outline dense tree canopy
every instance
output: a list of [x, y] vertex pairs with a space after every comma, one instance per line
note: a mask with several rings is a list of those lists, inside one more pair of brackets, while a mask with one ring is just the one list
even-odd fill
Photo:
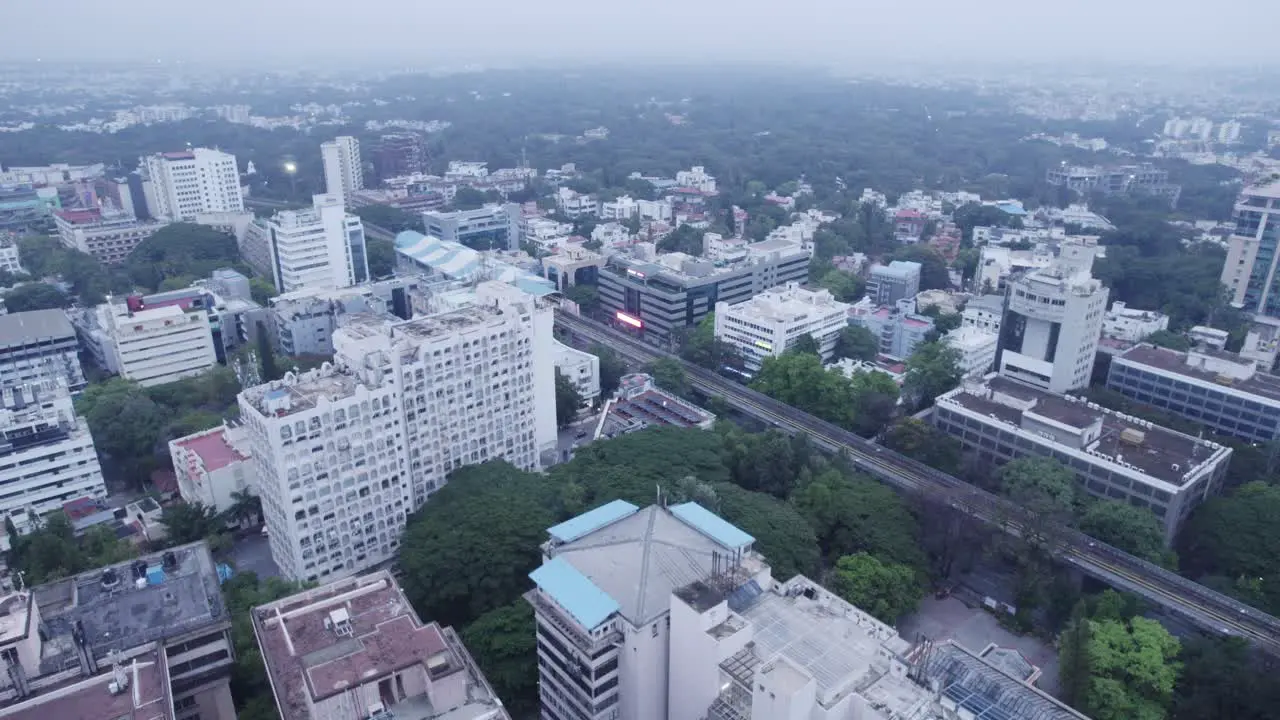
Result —
[[1150, 510], [1120, 501], [1108, 499], [1099, 499], [1088, 503], [1080, 517], [1079, 529], [1096, 539], [1154, 563], [1172, 566], [1176, 566], [1176, 558], [1164, 547], [1164, 533], [1160, 522]]
[[867, 361], [873, 360], [879, 353], [880, 343], [871, 331], [861, 325], [851, 325], [842, 329], [837, 341], [835, 349], [835, 359], [846, 358]]
[[58, 288], [51, 284], [40, 282], [31, 282], [19, 286], [3, 294], [3, 302], [7, 312], [16, 313], [47, 309], [57, 309], [67, 307], [70, 303], [70, 298]]
[[645, 371], [652, 376], [657, 386], [679, 397], [688, 398], [692, 395], [692, 388], [685, 373], [684, 366], [676, 359], [664, 356], [650, 363], [645, 367]]
[[920, 406], [931, 404], [937, 396], [943, 394], [957, 386], [962, 378], [962, 374], [959, 368], [960, 354], [958, 350], [942, 342], [925, 342], [917, 346], [907, 361], [907, 370], [904, 382], [904, 394], [914, 404]]
[[922, 572], [927, 564], [919, 541], [920, 529], [916, 520], [898, 495], [886, 486], [863, 476], [846, 474], [833, 467], [819, 473], [796, 488], [791, 500], [813, 527], [824, 555], [832, 562], [842, 556], [865, 552], [887, 561], [902, 564]]
[[514, 717], [530, 716], [538, 711], [538, 674], [535, 624], [532, 606], [522, 598], [511, 603], [491, 610], [481, 615], [460, 631], [463, 642], [506, 709]]
[[928, 423], [913, 417], [899, 418], [885, 432], [881, 440], [885, 446], [905, 455], [949, 474], [957, 474], [960, 469], [961, 446], [958, 440], [938, 430]]
[[44, 516], [41, 526], [26, 535], [19, 536], [14, 532], [9, 532], [11, 547], [7, 562], [12, 569], [21, 573], [25, 585], [32, 586], [48, 582], [93, 568], [123, 561], [136, 556], [136, 548], [126, 540], [119, 539], [109, 527], [99, 526], [91, 528], [80, 537], [76, 537], [71, 523], [63, 513], [57, 512]]
[[847, 601], [886, 623], [894, 624], [899, 618], [915, 609], [923, 595], [923, 589], [915, 570], [908, 566], [891, 562], [883, 562], [877, 558], [864, 552], [840, 557], [829, 580], [829, 588]]
[[615, 351], [596, 342], [587, 350], [592, 354], [596, 355], [599, 360], [601, 398], [611, 398], [616, 392], [622, 378], [627, 372], [627, 365]]
[[565, 427], [576, 419], [578, 411], [582, 404], [582, 398], [573, 382], [556, 367], [555, 372], [555, 393], [557, 422], [560, 427]]
[[1192, 514], [1180, 536], [1180, 553], [1184, 571], [1195, 578], [1222, 578], [1212, 584], [1270, 612], [1280, 612], [1280, 487], [1255, 482], [1241, 486], [1228, 496], [1211, 498]]
[[[166, 279], [181, 277], [193, 279], [207, 277], [216, 269], [234, 266], [239, 263], [239, 253], [235, 237], [207, 226], [187, 223], [172, 223], [161, 228], [137, 246], [125, 261], [123, 269], [134, 284], [153, 291], [159, 290]], [[190, 284], [188, 279], [183, 285]]]

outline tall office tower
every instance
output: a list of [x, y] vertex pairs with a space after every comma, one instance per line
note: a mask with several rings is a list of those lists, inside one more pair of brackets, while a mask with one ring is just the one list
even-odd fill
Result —
[[359, 143], [356, 138], [349, 136], [339, 136], [333, 140], [322, 143], [321, 150], [327, 194], [340, 196], [344, 203], [349, 202], [354, 192], [364, 188], [363, 171]]
[[1049, 267], [1036, 270], [1010, 281], [1007, 288], [1005, 313], [1001, 325], [998, 366], [1000, 373], [1054, 393], [1062, 393], [1088, 385], [1097, 349], [1110, 291], [1090, 275], [1096, 246], [1063, 244], [1060, 256]]
[[426, 172], [428, 163], [428, 158], [424, 139], [420, 134], [408, 132], [382, 134], [374, 149], [374, 164], [379, 177], [383, 179]]
[[197, 215], [205, 213], [244, 212], [244, 205], [235, 155], [203, 147], [189, 150], [156, 154], [142, 158], [149, 186], [144, 189], [149, 211], [153, 217], [177, 221], [194, 221]]
[[1236, 203], [1234, 212], [1235, 228], [1230, 238], [1227, 258], [1222, 273], [1222, 282], [1228, 290], [1233, 305], [1252, 313], [1273, 317], [1280, 317], [1280, 295], [1278, 291], [1277, 263], [1280, 258], [1280, 206], [1280, 181], [1245, 188]]
[[270, 220], [260, 221], [261, 227], [246, 233], [246, 243], [266, 242], [265, 254], [260, 248], [244, 248], [244, 254], [250, 258], [265, 256], [276, 287], [282, 294], [304, 289], [331, 289], [351, 286], [366, 281], [369, 275], [363, 224], [358, 216], [346, 213], [340, 197], [330, 194], [313, 196], [313, 209], [277, 212]]
[[328, 581], [356, 573], [393, 558], [407, 517], [445, 483], [448, 473], [462, 466], [499, 458], [530, 471], [538, 468], [540, 453], [555, 436], [554, 363], [551, 308], [506, 283], [484, 282], [477, 287], [475, 305], [407, 321], [385, 316], [352, 315], [334, 334], [335, 362], [309, 372], [245, 390], [240, 396], [241, 417], [248, 432], [272, 554], [285, 576], [295, 579]]
[[65, 383], [61, 378], [49, 378], [0, 390], [0, 486], [5, 489], [0, 501], [0, 515], [13, 510], [31, 508], [37, 515], [59, 510], [64, 502], [82, 497], [104, 498], [107, 494], [92, 436], [84, 419], [76, 413]]

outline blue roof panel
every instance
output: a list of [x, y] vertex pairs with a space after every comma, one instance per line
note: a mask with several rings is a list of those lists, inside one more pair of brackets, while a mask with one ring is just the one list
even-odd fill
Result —
[[570, 542], [598, 529], [606, 526], [631, 515], [639, 510], [638, 506], [622, 500], [615, 500], [611, 502], [593, 509], [547, 529], [552, 538], [559, 542]]
[[732, 549], [740, 549], [754, 542], [755, 538], [694, 502], [688, 502], [671, 507], [671, 512], [678, 518], [701, 533], [709, 537], [723, 546]]
[[617, 603], [563, 558], [556, 557], [533, 571], [528, 575], [538, 586], [576, 619], [586, 629], [593, 630], [621, 608]]

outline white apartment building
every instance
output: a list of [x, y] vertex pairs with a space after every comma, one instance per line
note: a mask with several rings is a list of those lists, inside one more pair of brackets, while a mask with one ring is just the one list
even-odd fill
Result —
[[623, 195], [612, 201], [600, 203], [600, 216], [602, 220], [611, 221], [617, 221], [626, 220], [638, 216], [640, 212], [639, 203], [629, 196]]
[[356, 138], [349, 136], [341, 136], [321, 144], [321, 153], [326, 185], [326, 194], [338, 196], [345, 203], [349, 203], [356, 192], [364, 188], [363, 173], [359, 142]]
[[204, 213], [237, 213], [245, 211], [235, 155], [203, 147], [189, 150], [156, 154], [142, 158], [149, 187], [144, 186], [148, 207], [153, 217], [171, 220], [195, 221], [197, 215]]
[[694, 188], [704, 193], [717, 193], [716, 178], [706, 172], [704, 166], [693, 166], [690, 170], [677, 172], [675, 179], [678, 186]]
[[617, 222], [605, 222], [599, 224], [592, 229], [591, 240], [601, 243], [602, 246], [611, 246], [628, 242], [631, 237], [629, 230], [624, 226]]
[[0, 237], [0, 270], [13, 274], [25, 273], [21, 265], [17, 245], [15, 240], [9, 237]]
[[970, 327], [998, 334], [1003, 320], [1005, 298], [1001, 295], [979, 295], [969, 300], [962, 311], [962, 327]]
[[637, 200], [637, 209], [639, 216], [642, 221], [649, 221], [670, 223], [673, 218], [673, 209], [671, 201], [664, 199], [650, 201], [646, 200]]
[[596, 216], [599, 211], [599, 204], [596, 198], [589, 194], [578, 193], [566, 187], [562, 187], [557, 190], [556, 199], [557, 208], [569, 218], [577, 218], [583, 216]]
[[582, 399], [583, 407], [591, 407], [601, 396], [599, 361], [598, 356], [572, 347], [553, 340], [554, 361], [556, 369], [574, 383], [575, 388]]
[[1102, 336], [1132, 343], [1139, 342], [1155, 332], [1168, 329], [1169, 317], [1161, 313], [1128, 308], [1123, 301], [1114, 301], [1104, 317], [1102, 328]]
[[982, 717], [1084, 720], [1083, 716], [955, 644], [926, 642], [914, 647], [892, 628], [801, 575], [779, 583], [764, 558], [753, 549], [755, 538], [695, 503], [641, 508], [619, 499], [548, 529], [550, 539], [542, 545], [543, 564], [529, 575], [537, 586], [524, 596], [535, 611], [540, 696], [543, 720], [822, 720], [899, 718], [953, 720]]
[[817, 341], [823, 361], [831, 357], [840, 333], [848, 324], [849, 304], [836, 301], [828, 289], [813, 291], [802, 288], [798, 283], [790, 282], [782, 286], [768, 289], [742, 302], [733, 305], [718, 301], [715, 310], [715, 336], [738, 349], [749, 371], [757, 371], [766, 357], [779, 357], [807, 334]]
[[1048, 267], [1055, 261], [1052, 249], [1045, 245], [1040, 245], [1031, 250], [1012, 250], [1007, 247], [995, 245], [983, 245], [980, 250], [980, 256], [974, 279], [974, 288], [979, 293], [995, 293], [1003, 291], [1009, 278], [1018, 273], [1032, 271]]
[[223, 513], [232, 509], [236, 492], [249, 492], [256, 495], [256, 479], [254, 475], [248, 432], [238, 423], [224, 424], [218, 427], [169, 441], [169, 451], [181, 496], [187, 503], [199, 503]]
[[952, 330], [943, 338], [946, 343], [960, 353], [959, 367], [964, 377], [980, 377], [986, 375], [994, 365], [996, 356], [999, 336], [994, 332], [970, 326], [962, 326]]
[[406, 518], [446, 482], [447, 474], [460, 466], [502, 458], [523, 469], [537, 470], [541, 451], [554, 447], [556, 437], [552, 309], [504, 282], [482, 282], [476, 287], [475, 305], [408, 321], [352, 315], [334, 334], [335, 363], [241, 392], [241, 420], [247, 430], [273, 557], [287, 578], [330, 581], [393, 559]]
[[1087, 386], [1096, 354], [1109, 292], [1090, 272], [1097, 247], [1066, 243], [1052, 266], [1018, 277], [1009, 283], [1007, 305], [1001, 328], [1003, 338], [999, 368], [1001, 373], [1057, 394]]
[[172, 382], [202, 373], [218, 363], [208, 313], [199, 307], [185, 312], [179, 305], [169, 305], [148, 309], [133, 310], [128, 303], [105, 303], [95, 310], [96, 328], [102, 331], [103, 358], [106, 369], [147, 387]]
[[60, 379], [49, 379], [0, 389], [0, 516], [14, 510], [30, 508], [37, 516], [61, 509], [64, 502], [82, 497], [104, 498], [107, 494], [92, 436], [84, 419], [77, 415], [65, 383]]
[[[269, 243], [266, 252], [275, 286], [282, 294], [304, 289], [334, 289], [352, 286], [366, 281], [369, 276], [364, 229], [360, 217], [345, 212], [341, 198], [331, 194], [313, 196], [312, 210], [280, 211], [263, 223], [266, 233], [250, 233], [246, 241], [252, 238]], [[262, 256], [261, 252], [254, 251], [247, 254]]]
[[85, 210], [60, 210], [53, 213], [59, 239], [63, 246], [89, 254], [105, 265], [113, 265], [124, 261], [138, 245], [164, 226], [166, 222], [140, 221], [128, 212], [102, 210], [96, 208]]

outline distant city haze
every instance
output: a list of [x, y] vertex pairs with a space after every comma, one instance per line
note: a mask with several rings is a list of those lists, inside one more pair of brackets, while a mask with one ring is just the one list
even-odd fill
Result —
[[419, 67], [447, 63], [497, 65], [552, 61], [760, 62], [875, 67], [906, 61], [938, 63], [1090, 61], [1148, 65], [1280, 64], [1274, 36], [1280, 24], [1280, 3], [1273, 0], [1224, 0], [1209, 4], [1184, 0], [1079, 0], [1067, 3], [1039, 3], [1026, 0], [915, 0], [907, 2], [888, 0], [647, 0], [643, 2], [603, 2], [599, 0], [471, 0], [463, 3], [440, 0], [131, 0], [121, 3], [63, 0], [54, 14], [41, 2], [6, 2], [0, 12], [0, 61], [150, 61], [237, 65], [264, 63], [322, 68], [386, 63]]

